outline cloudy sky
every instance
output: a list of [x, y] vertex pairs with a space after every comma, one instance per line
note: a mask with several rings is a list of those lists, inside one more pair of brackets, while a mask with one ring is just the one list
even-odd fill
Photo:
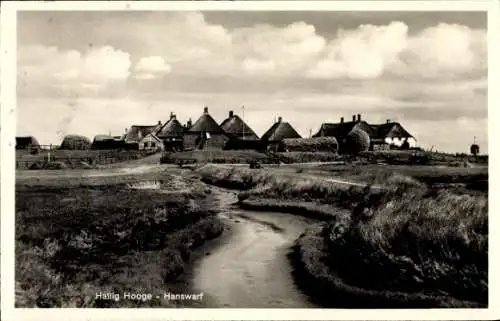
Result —
[[167, 120], [172, 110], [184, 124], [190, 116], [195, 122], [206, 104], [215, 119], [222, 122], [230, 109], [241, 114], [241, 106], [245, 104], [245, 120], [261, 136], [280, 115], [305, 136], [316, 132], [322, 122], [337, 122], [342, 115], [349, 120], [352, 114], [360, 114], [369, 122], [400, 121], [416, 138], [421, 147], [453, 152], [466, 152], [476, 135], [482, 152], [487, 152], [487, 65], [486, 14], [468, 12], [218, 12], [18, 12], [17, 97], [17, 135], [33, 135], [43, 144], [59, 144], [65, 134], [81, 134], [91, 138], [97, 134], [119, 135], [132, 124], [145, 125]]

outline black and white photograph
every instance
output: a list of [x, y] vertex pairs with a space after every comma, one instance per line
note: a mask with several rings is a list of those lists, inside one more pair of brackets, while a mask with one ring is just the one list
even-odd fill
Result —
[[15, 128], [11, 146], [15, 168], [1, 168], [15, 173], [12, 213], [1, 212], [14, 222], [14, 308], [337, 309], [486, 309], [493, 303], [489, 297], [489, 156], [488, 111], [488, 10], [406, 11], [401, 1], [399, 10], [289, 10], [213, 9], [187, 10], [20, 10], [16, 12], [15, 95]]

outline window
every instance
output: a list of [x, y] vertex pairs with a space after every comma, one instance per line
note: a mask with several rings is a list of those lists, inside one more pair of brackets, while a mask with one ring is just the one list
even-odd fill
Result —
[[151, 146], [152, 148], [156, 148], [156, 143], [155, 142], [151, 142]]

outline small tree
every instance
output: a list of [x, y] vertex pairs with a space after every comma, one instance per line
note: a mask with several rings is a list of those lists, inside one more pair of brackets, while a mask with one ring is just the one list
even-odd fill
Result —
[[347, 137], [344, 148], [345, 152], [352, 154], [358, 154], [364, 151], [368, 151], [370, 146], [370, 138], [368, 134], [364, 130], [356, 128], [350, 131]]
[[470, 148], [470, 152], [475, 158], [479, 153], [479, 145], [475, 144], [472, 144]]

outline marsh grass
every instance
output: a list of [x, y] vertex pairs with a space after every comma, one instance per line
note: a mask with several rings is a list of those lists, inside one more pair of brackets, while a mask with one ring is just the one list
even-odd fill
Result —
[[168, 306], [167, 301], [159, 300], [147, 302], [113, 301], [95, 300], [95, 293], [102, 292], [142, 291], [161, 295], [166, 286], [182, 274], [193, 250], [209, 239], [217, 237], [222, 231], [222, 224], [215, 218], [213, 199], [201, 189], [183, 193], [167, 194], [148, 189], [127, 189], [122, 186], [102, 186], [46, 187], [33, 187], [20, 186], [16, 191], [16, 307], [101, 307]]
[[406, 177], [394, 176], [383, 193], [372, 194], [368, 191], [363, 202], [360, 202], [352, 212], [351, 226], [342, 233], [338, 233], [334, 227], [327, 228], [327, 234], [330, 267], [351, 284], [373, 289], [412, 292], [430, 292], [436, 295], [446, 295], [457, 299], [487, 303], [488, 279], [488, 201], [486, 196], [458, 195], [447, 190], [431, 190], [421, 183]]
[[[243, 189], [239, 196], [240, 205], [247, 208], [286, 212], [329, 220], [320, 237], [326, 245], [321, 248], [301, 248], [310, 254], [322, 251], [324, 266], [315, 268], [314, 264], [305, 267], [308, 273], [318, 275], [329, 269], [330, 275], [336, 275], [349, 285], [374, 291], [388, 291], [421, 294], [425, 292], [434, 297], [443, 297], [456, 299], [452, 305], [469, 304], [464, 301], [487, 305], [488, 279], [488, 204], [487, 193], [458, 193], [448, 188], [438, 188], [422, 178], [422, 169], [415, 170], [421, 177], [415, 178], [398, 173], [386, 174], [376, 176], [379, 189], [371, 185], [364, 187], [338, 185], [316, 176], [265, 170], [252, 170], [245, 168], [206, 166], [199, 171], [205, 181], [220, 186]], [[462, 179], [473, 179], [482, 174], [468, 169], [463, 173], [453, 169], [445, 173], [445, 180]], [[440, 306], [440, 299], [419, 299], [424, 306]], [[443, 173], [436, 170], [427, 172], [427, 177], [440, 177], [435, 173]], [[302, 244], [303, 247], [315, 246], [315, 242]], [[347, 210], [350, 215], [336, 215]]]

